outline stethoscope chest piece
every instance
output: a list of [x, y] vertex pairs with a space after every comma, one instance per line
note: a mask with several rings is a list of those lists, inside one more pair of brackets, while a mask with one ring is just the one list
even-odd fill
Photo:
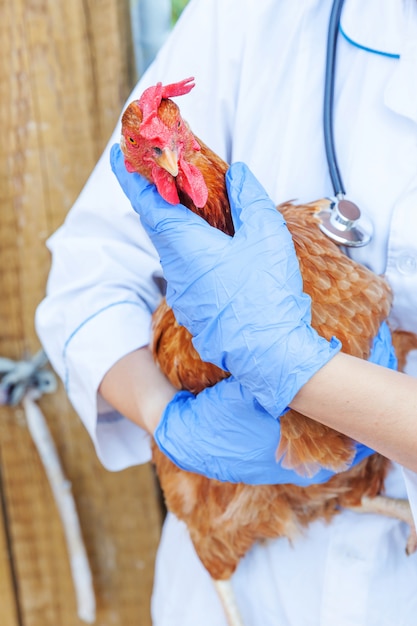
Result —
[[356, 204], [344, 198], [332, 198], [329, 208], [323, 210], [318, 214], [320, 230], [336, 243], [341, 246], [354, 247], [361, 247], [366, 245], [370, 242], [372, 235], [372, 228], [370, 223], [362, 218], [360, 210]]

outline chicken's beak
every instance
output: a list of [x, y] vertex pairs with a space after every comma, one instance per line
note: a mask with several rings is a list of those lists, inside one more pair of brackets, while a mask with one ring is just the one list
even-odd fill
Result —
[[164, 169], [168, 172], [175, 178], [178, 174], [178, 156], [177, 152], [168, 148], [164, 148], [161, 156], [156, 159], [158, 164]]

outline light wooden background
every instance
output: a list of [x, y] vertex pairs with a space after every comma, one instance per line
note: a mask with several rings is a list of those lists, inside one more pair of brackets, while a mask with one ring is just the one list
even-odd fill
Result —
[[[0, 354], [17, 360], [40, 349], [33, 322], [35, 308], [43, 296], [50, 259], [44, 241], [61, 222], [79, 192], [107, 140], [133, 82], [133, 75], [128, 0], [0, 0]], [[89, 439], [61, 389], [40, 401], [61, 457], [66, 476], [71, 481], [92, 568], [98, 607], [96, 624], [100, 626], [148, 626], [154, 555], [160, 531], [161, 515], [152, 470], [148, 465], [111, 475], [99, 465]], [[77, 619], [74, 593], [61, 525], [44, 471], [27, 430], [22, 409], [0, 408], [0, 626], [77, 626], [83, 623]]]

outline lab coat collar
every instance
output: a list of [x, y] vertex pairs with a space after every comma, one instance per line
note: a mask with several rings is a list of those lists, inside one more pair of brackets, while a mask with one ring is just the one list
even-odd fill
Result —
[[[385, 105], [398, 114], [406, 117], [417, 123], [417, 3], [413, 0], [354, 0], [349, 0], [344, 4], [341, 20], [341, 30], [349, 41], [361, 48], [381, 54], [392, 56], [393, 72], [385, 92]], [[370, 54], [374, 52], [363, 52]]]

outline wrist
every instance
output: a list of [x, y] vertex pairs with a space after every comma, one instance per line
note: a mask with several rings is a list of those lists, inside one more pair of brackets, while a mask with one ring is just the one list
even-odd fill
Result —
[[152, 392], [151, 390], [147, 393], [140, 396], [137, 401], [137, 409], [141, 416], [141, 424], [144, 429], [154, 437], [155, 432], [163, 419], [167, 407], [178, 392], [175, 388], [170, 385], [166, 379], [164, 379], [159, 387]]
[[151, 434], [153, 434], [164, 412], [166, 406], [178, 391], [169, 382], [155, 364], [151, 352], [146, 346], [127, 354], [115, 363], [105, 375], [100, 386], [99, 391], [105, 400], [119, 412], [127, 418]]
[[244, 387], [248, 389], [267, 412], [276, 418], [282, 415], [287, 409], [296, 394], [312, 376], [341, 350], [341, 342], [334, 337], [329, 341], [320, 336], [310, 325], [302, 322], [297, 327], [290, 330], [278, 340], [267, 345], [258, 346], [249, 359], [242, 358], [242, 352], [227, 356], [227, 362], [228, 368]]

